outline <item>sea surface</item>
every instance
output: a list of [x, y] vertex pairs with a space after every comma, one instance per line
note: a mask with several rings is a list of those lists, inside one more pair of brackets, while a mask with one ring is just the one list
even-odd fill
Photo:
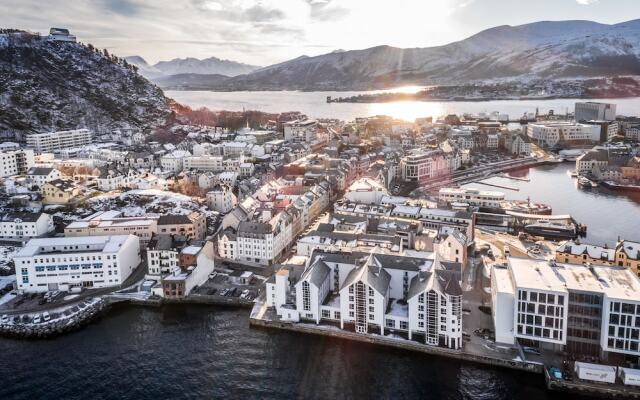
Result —
[[[510, 119], [517, 120], [526, 112], [535, 112], [537, 107], [542, 115], [552, 110], [557, 114], [573, 112], [576, 101], [584, 101], [573, 99], [534, 100], [504, 100], [473, 102], [409, 101], [382, 103], [326, 103], [327, 96], [344, 97], [375, 92], [312, 92], [290, 91], [253, 91], [231, 92], [191, 91], [166, 91], [167, 96], [193, 108], [205, 107], [216, 110], [240, 111], [244, 109], [276, 113], [291, 111], [299, 111], [313, 118], [334, 118], [350, 121], [356, 118], [377, 115], [386, 115], [411, 121], [419, 117], [436, 117], [453, 113], [460, 115], [464, 113], [476, 114], [484, 112], [489, 113], [495, 111], [509, 115]], [[592, 98], [588, 101], [600, 101], [617, 104], [618, 115], [636, 116], [640, 115], [640, 97], [633, 98], [597, 100]], [[400, 91], [413, 92], [420, 88], [411, 87], [396, 89]]]
[[439, 399], [559, 399], [567, 397], [546, 390], [542, 375], [463, 363], [453, 360], [322, 337], [248, 327], [248, 311], [193, 305], [176, 305], [157, 308], [119, 306], [104, 317], [80, 331], [51, 340], [27, 341], [0, 339], [0, 399], [137, 399]]

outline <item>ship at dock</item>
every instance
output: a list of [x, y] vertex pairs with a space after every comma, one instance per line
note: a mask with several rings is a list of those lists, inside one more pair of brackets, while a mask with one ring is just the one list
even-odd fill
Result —
[[508, 214], [512, 212], [524, 214], [545, 215], [552, 215], [552, 207], [546, 204], [540, 203], [535, 203], [530, 201], [532, 200], [528, 197], [526, 201], [518, 200], [511, 200], [505, 201], [500, 204], [500, 208], [506, 213]]
[[528, 233], [537, 236], [542, 236], [546, 238], [574, 238], [577, 236], [578, 230], [576, 226], [573, 222], [564, 222], [545, 220], [540, 220], [531, 224], [525, 225], [524, 230]]

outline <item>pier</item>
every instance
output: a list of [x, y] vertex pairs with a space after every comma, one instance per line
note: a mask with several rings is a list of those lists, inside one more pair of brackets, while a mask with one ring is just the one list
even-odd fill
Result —
[[498, 188], [500, 188], [515, 191], [519, 191], [519, 188], [503, 185], [491, 183], [489, 183], [485, 181], [478, 181], [477, 183]]

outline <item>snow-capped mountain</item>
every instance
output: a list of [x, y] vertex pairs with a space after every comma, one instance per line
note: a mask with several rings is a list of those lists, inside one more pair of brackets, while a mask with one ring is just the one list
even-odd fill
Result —
[[79, 43], [50, 41], [40, 36], [25, 32], [0, 33], [0, 131], [27, 133], [86, 127], [98, 132], [106, 132], [121, 128], [138, 128], [144, 130], [163, 125], [171, 113], [170, 102], [159, 88], [137, 73], [129, 63], [108, 53]]
[[254, 72], [227, 80], [212, 83], [212, 89], [236, 90], [269, 89], [279, 90], [285, 89], [320, 90], [374, 89], [409, 84], [421, 85], [430, 84], [455, 84], [491, 80], [578, 78], [598, 76], [640, 75], [640, 19], [613, 25], [602, 24], [589, 21], [545, 21], [517, 26], [500, 26], [483, 31], [464, 40], [437, 47], [404, 49], [387, 46], [380, 46], [362, 50], [334, 52], [314, 57], [302, 57], [260, 69]]
[[233, 61], [220, 59], [215, 57], [210, 57], [205, 59], [189, 58], [178, 58], [168, 61], [161, 61], [153, 65], [148, 64], [141, 56], [132, 56], [125, 59], [139, 68], [139, 72], [148, 78], [153, 79], [161, 77], [168, 77], [173, 75], [186, 74], [219, 75], [223, 75], [229, 77], [250, 73], [261, 67], [241, 63]]

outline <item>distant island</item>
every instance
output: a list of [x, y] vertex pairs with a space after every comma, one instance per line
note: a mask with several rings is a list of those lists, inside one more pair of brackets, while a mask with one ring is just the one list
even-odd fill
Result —
[[559, 98], [612, 98], [635, 97], [640, 95], [640, 83], [636, 77], [616, 77], [612, 78], [598, 78], [582, 80], [535, 81], [525, 82], [504, 82], [492, 84], [474, 84], [439, 86], [430, 86], [420, 91], [411, 93], [403, 92], [384, 92], [342, 97], [327, 96], [327, 103], [380, 103], [404, 101], [477, 101], [500, 100], [524, 100], [531, 99], [539, 100]]

